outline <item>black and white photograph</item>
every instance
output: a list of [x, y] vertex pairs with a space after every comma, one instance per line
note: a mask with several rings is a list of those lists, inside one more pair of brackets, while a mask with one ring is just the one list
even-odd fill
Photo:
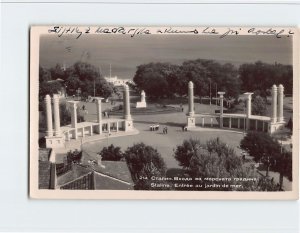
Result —
[[299, 81], [295, 77], [299, 49], [296, 42], [298, 32], [296, 28], [216, 27], [178, 27], [68, 26], [32, 26], [30, 40], [30, 191], [32, 198], [135, 199], [298, 199], [298, 143], [294, 143], [298, 138], [299, 93], [297, 87]]

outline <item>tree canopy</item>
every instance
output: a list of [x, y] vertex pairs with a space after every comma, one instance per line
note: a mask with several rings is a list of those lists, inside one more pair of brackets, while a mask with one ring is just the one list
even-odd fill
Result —
[[151, 178], [152, 176], [159, 177], [165, 177], [166, 171], [166, 167], [165, 163], [163, 159], [157, 150], [150, 146], [144, 144], [144, 143], [140, 143], [128, 148], [125, 152], [125, 158], [132, 176], [132, 178], [135, 184], [135, 189], [147, 190], [152, 189], [151, 184], [152, 183]]
[[249, 155], [254, 157], [255, 162], [262, 161], [265, 165], [270, 167], [270, 169], [280, 173], [283, 176], [287, 176], [291, 181], [292, 177], [292, 153], [287, 151], [279, 144], [277, 140], [272, 137], [268, 134], [260, 132], [251, 131], [241, 140], [241, 148], [248, 151]]
[[[258, 175], [252, 168], [243, 167], [242, 159], [236, 155], [234, 149], [230, 147], [218, 138], [207, 140], [206, 144], [201, 144], [199, 140], [193, 139], [185, 140], [182, 145], [177, 146], [174, 155], [178, 161], [180, 166], [182, 166], [194, 180], [195, 185], [193, 189], [198, 190], [218, 190], [227, 191], [231, 190], [248, 191], [258, 191], [262, 190], [275, 191], [277, 188], [273, 181], [264, 178], [258, 177]], [[214, 184], [218, 184], [217, 180], [214, 182], [206, 180], [206, 178], [225, 178], [228, 180], [220, 183], [225, 186], [218, 185], [214, 186]], [[241, 183], [243, 185], [238, 185], [238, 178], [247, 179], [248, 177], [250, 181]], [[213, 185], [210, 187], [206, 186], [208, 185]], [[256, 182], [252, 181], [253, 178]]]
[[181, 65], [175, 65], [168, 63], [150, 63], [138, 66], [136, 73], [133, 79], [137, 86], [142, 90], [146, 91], [147, 95], [154, 97], [169, 97], [176, 94], [182, 96], [187, 94], [187, 85], [189, 81], [193, 81], [195, 88], [195, 95], [200, 96], [210, 96], [210, 90], [212, 94], [216, 92], [216, 87], [218, 91], [225, 91], [227, 96], [236, 97], [239, 93], [239, 86], [238, 71], [233, 65], [228, 63], [223, 65], [212, 60], [199, 59], [186, 61]]
[[274, 64], [269, 64], [258, 61], [259, 62], [243, 64], [239, 68], [239, 74], [241, 82], [241, 86], [242, 90], [253, 91], [259, 91], [262, 96], [267, 95], [267, 90], [270, 89], [273, 84], [277, 85], [282, 84], [285, 88], [286, 93], [292, 94], [293, 78], [293, 70], [291, 65], [284, 65], [276, 63]]
[[99, 154], [100, 154], [103, 161], [105, 160], [112, 161], [120, 161], [124, 156], [122, 152], [120, 147], [115, 147], [112, 143], [110, 146], [106, 147], [103, 148]]
[[115, 91], [114, 86], [106, 81], [100, 73], [96, 67], [88, 63], [80, 62], [76, 62], [76, 63], [64, 70], [59, 64], [52, 68], [48, 69], [40, 67], [39, 70], [40, 92], [39, 94], [42, 99], [46, 94], [50, 94], [58, 93], [64, 86], [68, 95], [76, 95], [79, 88], [81, 91], [81, 95], [84, 96], [94, 95], [94, 86], [95, 88], [95, 95], [100, 96], [106, 98], [112, 95]]

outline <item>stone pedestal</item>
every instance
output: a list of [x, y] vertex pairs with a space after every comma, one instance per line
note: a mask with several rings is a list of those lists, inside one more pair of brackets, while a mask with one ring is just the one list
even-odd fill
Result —
[[133, 121], [131, 120], [125, 120], [124, 123], [124, 127], [123, 127], [125, 132], [131, 131], [135, 128], [133, 126]]
[[279, 131], [283, 130], [285, 127], [285, 123], [278, 123], [280, 122], [272, 123], [273, 122], [269, 123], [269, 126], [268, 131], [271, 135], [272, 134]]
[[45, 137], [46, 141], [46, 148], [63, 148], [65, 144], [65, 141], [63, 137], [61, 136], [57, 136], [47, 137], [47, 136]]
[[136, 103], [136, 108], [146, 108], [147, 107], [146, 100], [146, 96], [144, 91], [142, 91], [141, 94], [141, 101]]
[[187, 117], [187, 126], [188, 128], [192, 128], [196, 127], [195, 120], [195, 118], [193, 117]]

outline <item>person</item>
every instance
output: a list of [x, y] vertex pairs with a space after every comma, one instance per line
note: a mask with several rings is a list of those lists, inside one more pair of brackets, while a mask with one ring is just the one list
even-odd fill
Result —
[[85, 105], [83, 105], [82, 108], [83, 112], [85, 109]]
[[169, 128], [165, 127], [165, 134], [168, 134], [168, 129]]

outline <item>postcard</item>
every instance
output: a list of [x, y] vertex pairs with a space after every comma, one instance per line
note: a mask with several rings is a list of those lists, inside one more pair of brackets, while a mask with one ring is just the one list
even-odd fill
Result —
[[30, 197], [40, 199], [155, 199], [294, 200], [298, 199], [299, 127], [299, 29], [292, 27], [221, 27], [199, 26], [182, 27], [176, 26], [94, 26], [50, 25], [46, 26], [32, 26], [30, 30], [30, 154]]

